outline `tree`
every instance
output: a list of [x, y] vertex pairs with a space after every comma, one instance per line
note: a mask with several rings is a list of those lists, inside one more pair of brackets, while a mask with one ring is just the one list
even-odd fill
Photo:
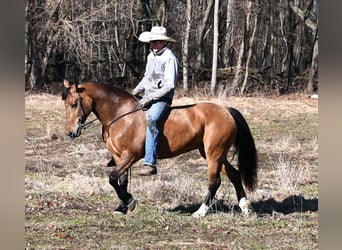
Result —
[[189, 42], [189, 38], [191, 26], [191, 15], [192, 5], [191, 0], [187, 0], [186, 13], [186, 27], [184, 35], [183, 44], [183, 53], [182, 57], [183, 61], [183, 88], [187, 91], [189, 90], [188, 79], [188, 71], [189, 67], [188, 62], [188, 56]]
[[198, 35], [197, 40], [198, 48], [196, 64], [196, 67], [199, 68], [202, 66], [203, 56], [203, 49], [204, 37], [206, 29], [209, 16], [213, 6], [214, 0], [208, 0], [205, 10], [205, 12], [201, 22], [198, 23]]
[[[247, 84], [248, 77], [251, 60], [251, 59], [253, 52], [254, 41], [255, 39], [258, 21], [256, 13], [252, 14], [252, 1], [248, 1], [247, 7], [248, 9], [247, 22], [246, 26], [248, 35], [250, 33], [250, 26], [251, 26], [250, 22], [251, 16], [253, 19], [253, 24], [254, 22], [252, 33], [249, 37], [248, 49], [246, 62], [245, 73], [244, 79], [242, 85], [240, 92], [240, 94], [243, 94]], [[257, 5], [257, 2], [255, 2], [255, 5]]]
[[317, 22], [312, 20], [311, 18], [317, 16], [312, 14], [317, 11], [317, 0], [312, 0], [308, 2], [308, 6], [306, 11], [303, 11], [299, 6], [299, 2], [298, 0], [294, 0], [294, 2], [290, 2], [290, 5], [292, 9], [299, 17], [303, 22], [304, 20], [305, 25], [312, 30], [312, 34], [313, 40], [311, 64], [310, 66], [309, 73], [307, 89], [310, 93], [311, 92], [313, 91], [314, 79], [315, 75], [317, 74], [318, 64], [318, 27]]
[[216, 85], [217, 64], [218, 54], [218, 37], [219, 33], [218, 28], [218, 14], [219, 4], [219, 0], [215, 0], [214, 11], [214, 30], [213, 49], [213, 55], [212, 70], [211, 85], [210, 89], [212, 94], [214, 94], [214, 92]]
[[230, 57], [231, 55], [230, 50], [232, 47], [233, 42], [232, 39], [232, 30], [233, 14], [233, 10], [234, 0], [227, 0], [226, 15], [226, 19], [225, 34], [223, 43], [224, 45], [222, 52], [223, 53], [222, 58], [224, 67], [229, 67], [230, 63]]
[[207, 87], [210, 80], [211, 92], [220, 84], [226, 86], [225, 93], [240, 94], [255, 90], [276, 90], [280, 94], [285, 91], [307, 89], [311, 91], [317, 88], [318, 69], [317, 64], [318, 55], [317, 0], [302, 1], [296, 0], [283, 0], [274, 5], [274, 1], [232, 0], [219, 1], [209, 0], [136, 0], [132, 1], [114, 0], [26, 0], [25, 5], [26, 20], [25, 27], [25, 84], [27, 88], [39, 88], [51, 82], [57, 82], [64, 78], [74, 82], [93, 80], [112, 82], [118, 84], [129, 84], [137, 81], [144, 72], [146, 56], [149, 51], [149, 45], [139, 42], [137, 38], [142, 31], [150, 30], [153, 25], [162, 25], [167, 27], [169, 35], [180, 41], [171, 45], [180, 60], [183, 76], [182, 81], [184, 89], [190, 90], [189, 81], [193, 82], [192, 87]]
[[248, 23], [250, 22], [245, 19], [248, 19], [249, 12], [247, 12], [247, 16], [243, 20], [242, 28], [243, 26], [243, 33], [241, 34], [239, 50], [236, 66], [234, 77], [232, 81], [230, 89], [229, 87], [225, 88], [227, 93], [227, 89], [230, 94], [235, 94], [240, 86], [241, 81], [242, 77], [242, 66], [245, 54], [245, 44], [247, 33], [248, 28], [247, 25], [247, 21]]

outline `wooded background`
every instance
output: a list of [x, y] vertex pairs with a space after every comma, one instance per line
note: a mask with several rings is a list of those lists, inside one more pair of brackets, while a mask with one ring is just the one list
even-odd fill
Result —
[[278, 94], [296, 91], [304, 91], [310, 93], [318, 90], [318, 0], [296, 0], [134, 0], [130, 1], [116, 0], [25, 0], [26, 23], [25, 28], [25, 89], [38, 89], [47, 85], [67, 79], [72, 82], [91, 81], [113, 82], [124, 87], [136, 85], [144, 73], [147, 55], [149, 51], [149, 45], [138, 41], [138, 37], [141, 32], [150, 30], [153, 25], [161, 25], [167, 27], [169, 35], [178, 41], [170, 44], [180, 62], [180, 72], [178, 84], [186, 90], [206, 87], [212, 92], [226, 95], [243, 94], [254, 91], [274, 91]]

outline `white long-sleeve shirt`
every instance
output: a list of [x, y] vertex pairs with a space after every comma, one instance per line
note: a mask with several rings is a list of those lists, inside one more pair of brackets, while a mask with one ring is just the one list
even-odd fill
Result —
[[133, 90], [132, 93], [136, 94], [144, 91], [144, 95], [154, 100], [158, 100], [162, 98], [167, 98], [171, 103], [173, 97], [178, 75], [178, 61], [172, 50], [165, 46], [162, 50], [155, 54], [152, 50], [148, 55], [145, 73], [143, 78]]

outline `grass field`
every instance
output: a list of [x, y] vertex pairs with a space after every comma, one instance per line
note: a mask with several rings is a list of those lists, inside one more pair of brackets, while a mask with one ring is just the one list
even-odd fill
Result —
[[[248, 197], [252, 204], [253, 214], [249, 217], [244, 217], [239, 210], [234, 189], [228, 179], [223, 177], [221, 186], [216, 195], [216, 204], [206, 217], [197, 219], [191, 217], [191, 213], [198, 209], [207, 191], [206, 161], [195, 151], [170, 159], [159, 161], [159, 174], [151, 177], [138, 177], [134, 171], [140, 162], [133, 166], [130, 178], [129, 190], [138, 202], [136, 209], [125, 216], [114, 216], [113, 211], [119, 203], [114, 191], [108, 182], [108, 172], [112, 169], [106, 166], [111, 156], [101, 139], [101, 127], [97, 121], [93, 127], [83, 131], [81, 137], [72, 140], [65, 135], [65, 109], [60, 95], [40, 94], [27, 94], [25, 98], [25, 121], [26, 135], [25, 142], [26, 174], [25, 183], [26, 187], [25, 202], [26, 217], [25, 228], [26, 249], [318, 249], [318, 102], [300, 95], [294, 95], [275, 98], [253, 97], [231, 97], [227, 99], [216, 98], [209, 101], [223, 105], [235, 107], [243, 114], [251, 128], [259, 155], [259, 186], [253, 193], [248, 193]], [[209, 100], [201, 98], [176, 98], [173, 105], [196, 103]]]

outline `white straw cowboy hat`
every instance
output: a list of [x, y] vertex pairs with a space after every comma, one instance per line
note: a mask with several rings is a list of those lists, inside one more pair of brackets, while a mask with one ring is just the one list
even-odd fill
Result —
[[172, 38], [167, 36], [167, 31], [165, 27], [159, 26], [153, 26], [151, 30], [152, 31], [146, 31], [141, 33], [138, 39], [143, 42], [149, 42], [153, 41], [162, 40], [173, 42], [176, 42], [176, 40]]

